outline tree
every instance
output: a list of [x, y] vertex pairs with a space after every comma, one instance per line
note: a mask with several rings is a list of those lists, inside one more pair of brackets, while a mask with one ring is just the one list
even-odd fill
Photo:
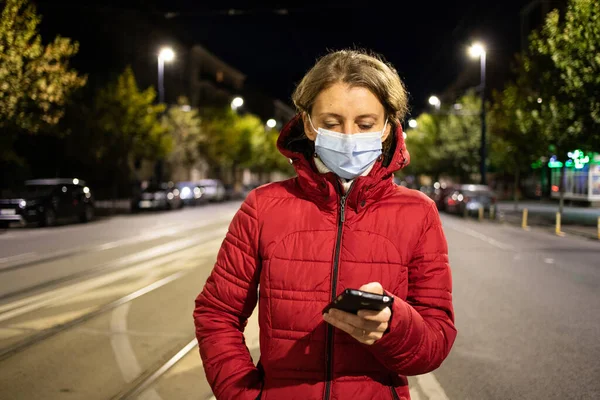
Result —
[[172, 148], [172, 140], [164, 126], [160, 123], [159, 118], [165, 108], [163, 104], [155, 104], [156, 91], [151, 87], [141, 92], [138, 87], [132, 69], [128, 66], [120, 76], [97, 94], [93, 112], [96, 132], [94, 145], [96, 162], [110, 170], [114, 180], [114, 185], [129, 182], [131, 169], [130, 165], [133, 159], [142, 159], [155, 160], [166, 156]]
[[481, 100], [474, 92], [469, 92], [458, 100], [456, 104], [460, 105], [460, 109], [455, 109], [449, 113], [447, 117], [442, 122], [440, 129], [442, 146], [439, 146], [437, 151], [441, 151], [442, 169], [447, 173], [458, 177], [463, 182], [470, 182], [473, 175], [478, 173], [479, 169], [481, 134], [480, 116], [481, 104]]
[[[588, 151], [596, 150], [600, 140], [600, 52], [600, 3], [596, 0], [570, 0], [565, 14], [561, 16], [560, 12], [556, 10], [548, 14], [543, 28], [532, 35], [530, 42], [530, 51], [534, 60], [539, 59], [544, 60], [549, 67], [543, 70], [538, 78], [543, 92], [542, 114], [540, 118], [549, 140], [557, 149], [557, 156], [564, 161], [567, 152], [579, 148]], [[559, 210], [562, 214], [564, 198], [564, 174], [560, 183], [561, 198]], [[532, 72], [534, 64], [525, 65]]]
[[292, 173], [293, 169], [290, 164], [288, 159], [281, 154], [277, 147], [277, 141], [280, 133], [274, 129], [270, 129], [259, 135], [254, 136], [252, 145], [253, 149], [253, 159], [251, 167], [252, 170], [261, 173], [277, 171], [285, 173]]
[[513, 176], [514, 180], [513, 194], [515, 209], [518, 209], [518, 189], [521, 175], [529, 171], [530, 165], [546, 155], [547, 143], [541, 120], [541, 106], [539, 101], [541, 94], [537, 89], [532, 74], [525, 70], [523, 66], [522, 58], [518, 58], [516, 71], [517, 77], [515, 82], [509, 82], [502, 92], [494, 93], [494, 101], [490, 115], [492, 138], [491, 144], [492, 150], [490, 156], [492, 164], [498, 169]]
[[265, 131], [259, 118], [250, 114], [241, 116], [229, 108], [222, 109], [209, 109], [203, 111], [202, 128], [204, 135], [203, 140], [200, 145], [200, 151], [210, 165], [221, 178], [226, 181], [238, 180], [237, 174], [240, 167], [250, 166], [252, 159], [252, 145], [253, 137]]
[[436, 144], [440, 142], [440, 122], [443, 116], [439, 114], [433, 114], [423, 113], [416, 118], [417, 124], [417, 128], [407, 130], [406, 145], [411, 157], [411, 163], [402, 171], [407, 174], [420, 175], [430, 175], [437, 181], [444, 172], [441, 163], [442, 152], [439, 152]]
[[600, 141], [600, 2], [593, 0], [570, 0], [565, 14], [562, 18], [558, 10], [551, 12], [547, 17], [542, 30], [532, 36], [531, 49], [533, 53], [550, 58], [557, 73], [551, 77], [558, 78], [548, 88], [548, 104], [554, 120], [559, 124], [566, 127], [566, 132], [554, 133], [553, 141], [574, 144], [592, 151]]
[[56, 125], [63, 115], [65, 104], [73, 91], [85, 85], [87, 79], [81, 76], [74, 70], [69, 68], [69, 59], [78, 52], [78, 44], [67, 38], [56, 37], [52, 43], [43, 46], [38, 30], [41, 18], [36, 12], [36, 8], [26, 0], [3, 0], [4, 7], [0, 19], [0, 128], [2, 132], [0, 139], [0, 161], [17, 161], [18, 157], [12, 150], [12, 145], [19, 133], [33, 134], [47, 130]]
[[163, 119], [163, 124], [166, 128], [168, 133], [171, 137], [172, 145], [172, 149], [168, 157], [169, 163], [173, 169], [180, 165], [188, 171], [200, 160], [200, 146], [203, 140], [201, 125], [201, 120], [197, 109], [190, 108], [188, 99], [184, 97], [179, 97], [178, 104], [170, 107]]
[[480, 130], [479, 113], [481, 101], [474, 93], [469, 93], [459, 99], [456, 103], [460, 105], [460, 109], [443, 109], [433, 114], [422, 113], [417, 119], [417, 128], [407, 131], [407, 147], [411, 155], [411, 164], [406, 168], [409, 173], [430, 175], [437, 181], [441, 175], [453, 176], [464, 182], [470, 181], [473, 174], [477, 173], [479, 162]]

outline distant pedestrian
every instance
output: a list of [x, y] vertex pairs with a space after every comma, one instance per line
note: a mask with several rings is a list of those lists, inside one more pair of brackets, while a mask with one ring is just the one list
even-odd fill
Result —
[[[194, 319], [205, 373], [217, 399], [265, 399], [269, 400], [312, 399], [410, 399], [406, 375], [424, 374], [437, 368], [449, 353], [456, 336], [451, 291], [451, 278], [446, 241], [435, 204], [422, 193], [395, 185], [392, 174], [409, 164], [401, 123], [407, 112], [407, 93], [395, 69], [376, 56], [353, 50], [333, 52], [320, 59], [301, 81], [292, 96], [299, 114], [282, 129], [278, 142], [279, 149], [294, 165], [298, 177], [260, 187], [250, 193], [232, 222], [213, 271], [197, 299]], [[381, 311], [360, 311], [356, 314], [334, 309], [323, 315], [324, 308], [347, 288], [386, 295], [394, 301]], [[256, 306], [259, 299], [260, 363], [255, 367], [243, 337], [244, 325]]]

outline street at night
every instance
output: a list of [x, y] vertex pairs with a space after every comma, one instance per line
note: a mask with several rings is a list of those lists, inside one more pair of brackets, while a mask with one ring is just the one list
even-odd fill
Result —
[[0, 0], [0, 400], [600, 400], [600, 0], [530, 0], [376, 3], [357, 0], [305, 2], [200, 2], [193, 0]]
[[[192, 319], [193, 301], [209, 275], [228, 224], [240, 204], [236, 202], [173, 212], [103, 219], [89, 225], [38, 229], [16, 229], [0, 234], [0, 250], [9, 256], [0, 260], [2, 302], [0, 306], [1, 367], [0, 382], [4, 399], [60, 399], [68, 397], [82, 399], [210, 399], [212, 395], [203, 373], [193, 333]], [[468, 221], [445, 215], [442, 222], [449, 242], [457, 325], [460, 335], [451, 354], [442, 367], [430, 374], [410, 378], [412, 399], [562, 398], [592, 399], [600, 395], [600, 343], [599, 296], [598, 243], [575, 237], [560, 238], [538, 230], [527, 232], [515, 227]], [[258, 361], [258, 326], [255, 313], [245, 331], [246, 343], [254, 359]], [[56, 248], [73, 251], [46, 261]], [[18, 243], [27, 243], [30, 254], [18, 248]]]

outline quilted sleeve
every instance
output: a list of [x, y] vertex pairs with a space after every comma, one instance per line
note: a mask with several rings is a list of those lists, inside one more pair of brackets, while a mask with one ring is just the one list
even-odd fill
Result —
[[394, 299], [390, 329], [381, 339], [371, 346], [368, 346], [377, 358], [389, 369], [400, 375], [418, 375], [430, 372], [438, 368], [449, 353], [457, 334], [454, 324], [454, 312], [452, 302], [452, 283], [448, 257], [448, 248], [437, 209], [433, 203], [427, 215], [423, 231], [409, 266], [407, 302], [397, 297]]
[[194, 317], [197, 338], [205, 372], [208, 381], [217, 399], [222, 400], [232, 399], [239, 400], [258, 398], [261, 389], [262, 377], [253, 363], [243, 335], [247, 321], [257, 303], [257, 290], [260, 273], [258, 251], [258, 229], [256, 195], [253, 190], [233, 219], [225, 239], [219, 251], [216, 264], [201, 293], [196, 299]]

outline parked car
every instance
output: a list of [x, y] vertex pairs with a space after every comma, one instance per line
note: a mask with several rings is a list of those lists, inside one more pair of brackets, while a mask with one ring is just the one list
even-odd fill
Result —
[[223, 184], [220, 180], [216, 179], [203, 179], [198, 182], [200, 186], [204, 188], [204, 194], [209, 202], [221, 202], [225, 200], [226, 192], [225, 188]]
[[185, 206], [194, 206], [204, 204], [208, 202], [208, 198], [204, 195], [205, 189], [197, 182], [188, 181], [184, 182], [180, 182], [176, 185], [180, 193], [180, 197], [182, 201]]
[[489, 212], [491, 206], [496, 203], [496, 196], [489, 186], [472, 184], [468, 185], [461, 185], [453, 186], [453, 188], [449, 195], [445, 199], [445, 211], [456, 214], [471, 213], [477, 212], [481, 208], [483, 208], [485, 212]]
[[183, 208], [183, 202], [181, 201], [179, 189], [172, 183], [163, 183], [159, 185], [152, 184], [142, 190], [141, 194], [133, 198], [132, 203], [132, 211], [149, 210], [169, 210]]
[[77, 219], [81, 222], [87, 222], [93, 219], [95, 214], [94, 203], [91, 191], [84, 182], [76, 178], [72, 179], [42, 179], [26, 181], [22, 187], [4, 192], [0, 199], [0, 224], [7, 226], [13, 222], [23, 225], [30, 223], [36, 223], [42, 226], [53, 226], [59, 221], [73, 220]]

